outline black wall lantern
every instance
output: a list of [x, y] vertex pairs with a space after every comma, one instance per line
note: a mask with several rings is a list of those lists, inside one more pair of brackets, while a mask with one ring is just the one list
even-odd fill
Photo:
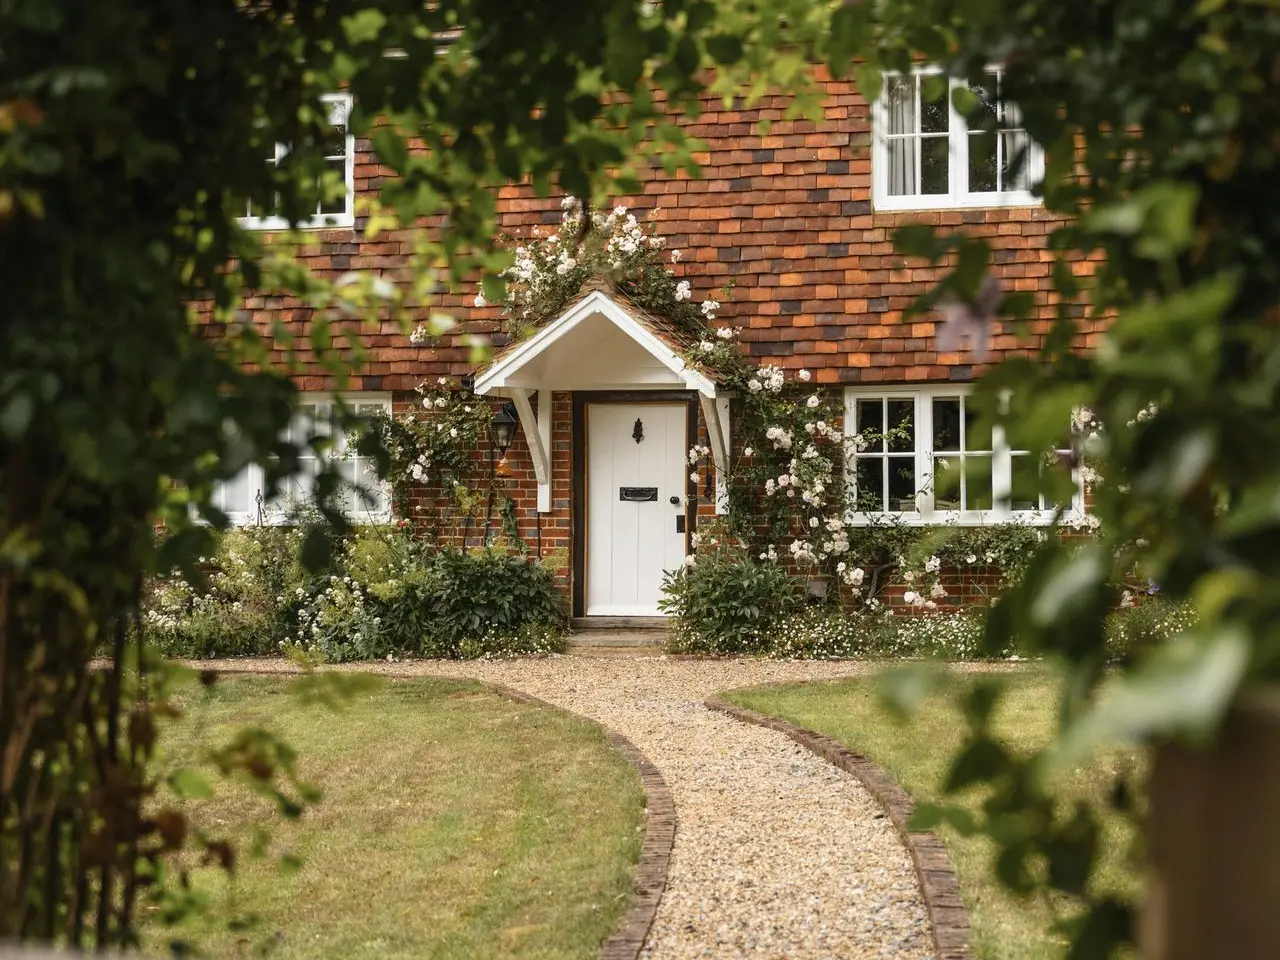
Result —
[[519, 422], [514, 403], [508, 400], [493, 417], [488, 428], [490, 439], [500, 456], [505, 458], [505, 454], [513, 441]]

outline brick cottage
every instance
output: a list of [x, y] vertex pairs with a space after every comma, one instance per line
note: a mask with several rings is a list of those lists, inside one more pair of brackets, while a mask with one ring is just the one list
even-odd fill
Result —
[[[1041, 158], [1017, 125], [1016, 111], [989, 97], [998, 133], [969, 133], [962, 119], [917, 76], [889, 77], [882, 101], [869, 105], [849, 82], [825, 80], [826, 106], [822, 121], [786, 120], [781, 97], [743, 110], [708, 97], [697, 120], [680, 120], [687, 134], [706, 142], [700, 179], [651, 169], [638, 196], [617, 198], [683, 253], [676, 270], [698, 295], [723, 299], [717, 322], [732, 324], [753, 360], [809, 373], [821, 389], [840, 392], [848, 432], [909, 422], [912, 440], [860, 451], [856, 468], [863, 499], [907, 522], [979, 524], [1047, 519], [1046, 505], [1016, 495], [1017, 451], [965, 435], [965, 398], [978, 371], [966, 355], [937, 353], [933, 319], [903, 320], [903, 311], [943, 273], [895, 255], [891, 235], [902, 224], [923, 222], [986, 237], [994, 248], [993, 272], [1005, 291], [1031, 291], [1047, 317], [1052, 256], [1045, 243], [1053, 222], [1027, 187], [1040, 176]], [[506, 400], [519, 425], [507, 456], [507, 486], [521, 537], [544, 555], [562, 558], [560, 573], [578, 617], [656, 615], [662, 571], [681, 564], [699, 518], [716, 512], [712, 477], [690, 478], [686, 455], [692, 443], [705, 443], [722, 465], [733, 444], [734, 402], [711, 376], [687, 364], [679, 340], [604, 282], [590, 284], [560, 313], [519, 342], [504, 344], [498, 307], [475, 307], [476, 287], [442, 295], [423, 309], [448, 311], [471, 332], [494, 335], [499, 347], [491, 361], [475, 369], [462, 339], [416, 345], [390, 321], [365, 336], [372, 360], [351, 380], [352, 400], [368, 408], [420, 409], [419, 384], [445, 376], [466, 382], [478, 397]], [[387, 174], [367, 141], [347, 137], [331, 158], [349, 183], [345, 207], [317, 213], [310, 267], [331, 277], [353, 269], [395, 274], [411, 249], [406, 235], [390, 233], [365, 241], [354, 200], [374, 194]], [[561, 197], [540, 198], [523, 185], [500, 191], [499, 230], [520, 239], [560, 224]], [[987, 480], [936, 503], [928, 485], [937, 454], [959, 460], [984, 458]], [[259, 522], [261, 478], [251, 469], [219, 490], [220, 504], [236, 522]], [[245, 304], [255, 321], [281, 320], [297, 334], [306, 327], [308, 312], [287, 298], [255, 297]], [[319, 369], [298, 377], [306, 414], [322, 416], [334, 385]], [[991, 345], [994, 360], [1037, 343], [997, 329]], [[334, 125], [342, 128], [350, 103], [338, 94], [331, 104]], [[385, 520], [393, 509], [386, 495], [365, 513]], [[252, 228], [279, 228], [271, 218], [245, 219]], [[1086, 326], [1085, 348], [1099, 332]], [[412, 503], [395, 508], [412, 517]]]

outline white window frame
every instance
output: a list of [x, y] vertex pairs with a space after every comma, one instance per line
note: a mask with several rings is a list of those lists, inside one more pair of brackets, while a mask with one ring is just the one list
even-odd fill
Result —
[[[914, 463], [916, 509], [912, 511], [851, 511], [849, 519], [852, 524], [864, 526], [891, 523], [915, 526], [933, 525], [978, 526], [1004, 524], [1047, 526], [1057, 517], [1063, 525], [1082, 520], [1085, 513], [1082, 480], [1078, 468], [1072, 467], [1072, 477], [1075, 487], [1071, 505], [1060, 513], [1051, 509], [1015, 510], [1011, 508], [1012, 480], [1012, 456], [1024, 453], [1010, 447], [1003, 428], [993, 425], [991, 450], [992, 510], [939, 510], [935, 508], [933, 431], [933, 402], [934, 398], [969, 397], [972, 393], [972, 384], [948, 384], [913, 385], [896, 389], [891, 385], [845, 388], [845, 431], [851, 439], [857, 431], [856, 405], [859, 400], [912, 400], [914, 404], [913, 418], [915, 437]], [[856, 455], [851, 449], [846, 467], [850, 489], [856, 491]]]
[[[966, 82], [962, 79], [948, 78], [948, 106], [950, 117], [948, 135], [948, 184], [951, 192], [944, 194], [891, 195], [889, 191], [889, 168], [887, 96], [890, 80], [902, 74], [886, 74], [881, 94], [872, 105], [872, 165], [873, 205], [877, 211], [895, 211], [1038, 206], [1043, 202], [1029, 190], [1014, 190], [999, 192], [972, 192], [968, 191], [969, 131], [962, 115], [955, 109], [951, 94]], [[1034, 186], [1044, 179], [1044, 150], [1031, 139], [1025, 162], [1025, 173], [1029, 183]], [[942, 70], [932, 67], [922, 67], [912, 71], [912, 77], [942, 76]], [[1003, 72], [998, 66], [990, 66], [986, 71], [999, 75]], [[916, 110], [918, 127], [920, 110]]]
[[[346, 131], [344, 167], [345, 201], [344, 210], [340, 213], [317, 213], [312, 217], [297, 222], [296, 226], [301, 229], [316, 229], [353, 227], [355, 222], [354, 208], [355, 204], [355, 140], [350, 127], [350, 117], [353, 100], [349, 93], [325, 94], [320, 100], [329, 107], [331, 120], [340, 113]], [[278, 215], [264, 216], [247, 215], [239, 218], [239, 222], [242, 227], [253, 230], [286, 230], [291, 226], [287, 218]], [[273, 161], [277, 163], [289, 152], [289, 144], [276, 143]]]
[[[260, 520], [255, 498], [253, 509], [237, 511], [227, 510], [225, 492], [229, 485], [246, 477], [251, 489], [261, 493], [266, 488], [264, 467], [258, 463], [250, 463], [231, 481], [215, 484], [212, 502], [226, 513], [232, 526], [277, 526], [286, 522], [291, 497], [297, 495], [290, 488], [296, 486], [297, 476], [286, 480], [274, 503], [263, 503]], [[392, 409], [392, 394], [384, 392], [352, 392], [343, 394], [323, 393], [305, 393], [298, 396], [297, 408], [318, 407], [322, 419], [327, 420], [332, 409], [340, 400], [348, 406], [377, 406], [389, 413]], [[384, 482], [376, 481], [381, 490], [384, 507], [377, 510], [354, 510], [347, 517], [355, 524], [371, 524], [388, 523], [392, 519], [390, 486]], [[326, 456], [332, 460], [343, 460], [349, 451], [344, 437], [336, 437]], [[290, 435], [304, 425], [296, 415], [288, 430]], [[311, 434], [308, 429], [307, 436], [293, 436], [294, 443], [303, 444]], [[303, 463], [315, 457], [313, 452], [305, 451], [300, 455]], [[357, 464], [370, 459], [356, 455], [355, 460]]]

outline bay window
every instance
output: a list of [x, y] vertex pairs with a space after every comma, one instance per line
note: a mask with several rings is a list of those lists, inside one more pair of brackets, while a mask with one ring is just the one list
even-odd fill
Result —
[[966, 525], [1006, 522], [1049, 523], [1058, 507], [1041, 489], [1042, 470], [1061, 469], [1070, 473], [1069, 488], [1074, 491], [1063, 515], [1066, 520], [1082, 515], [1083, 501], [1078, 475], [1072, 470], [1070, 449], [1058, 450], [1054, 463], [1047, 464], [1029, 452], [1011, 447], [1004, 429], [981, 421], [972, 407], [967, 386], [950, 385], [871, 389], [851, 388], [846, 393], [846, 433], [852, 440], [849, 466], [856, 520], [867, 522], [889, 519], [910, 523], [950, 523]]

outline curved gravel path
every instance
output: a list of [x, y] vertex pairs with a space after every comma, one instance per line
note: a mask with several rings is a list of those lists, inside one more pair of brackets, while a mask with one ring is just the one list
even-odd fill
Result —
[[696, 958], [892, 958], [910, 960], [935, 956], [930, 929], [911, 860], [888, 819], [857, 781], [774, 731], [744, 724], [706, 709], [701, 702], [714, 693], [747, 685], [838, 676], [858, 672], [852, 664], [672, 660], [665, 658], [603, 658], [566, 656], [536, 660], [388, 665], [387, 671], [473, 677], [505, 684], [601, 722], [629, 738], [661, 772], [673, 794], [678, 820], [668, 882], [643, 956], [656, 960]]
[[[924, 904], [909, 855], [888, 819], [858, 781], [773, 730], [742, 723], [702, 706], [709, 696], [743, 686], [855, 675], [863, 671], [854, 663], [673, 659], [660, 656], [568, 656], [502, 661], [422, 661], [348, 665], [382, 674], [467, 677], [503, 684], [602, 723], [631, 740], [661, 772], [673, 796], [678, 822], [666, 888], [642, 956], [651, 960], [691, 960], [695, 958], [770, 960], [836, 960], [889, 957], [895, 960], [932, 960], [936, 956]], [[218, 670], [296, 671], [285, 661], [209, 661]]]

